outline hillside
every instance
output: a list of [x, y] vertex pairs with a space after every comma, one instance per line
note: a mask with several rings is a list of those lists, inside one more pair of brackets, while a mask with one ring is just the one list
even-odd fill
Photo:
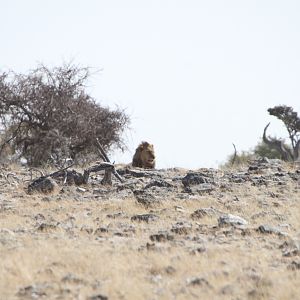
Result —
[[262, 159], [240, 169], [230, 170], [202, 169], [192, 171], [177, 168], [151, 171], [139, 169], [120, 168], [119, 172], [125, 180], [123, 184], [114, 180], [112, 187], [102, 186], [100, 182], [102, 174], [92, 177], [87, 185], [78, 187], [73, 185], [67, 186], [60, 185], [56, 191], [50, 194], [27, 194], [27, 186], [31, 179], [29, 171], [24, 167], [9, 166], [1, 168], [0, 223], [0, 299], [87, 299], [91, 300], [120, 299], [298, 299], [300, 294], [300, 167], [284, 164], [280, 161]]

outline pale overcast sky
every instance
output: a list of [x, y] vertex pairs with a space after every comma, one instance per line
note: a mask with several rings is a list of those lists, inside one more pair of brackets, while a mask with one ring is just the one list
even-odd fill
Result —
[[252, 0], [214, 0], [168, 0], [47, 0], [0, 0], [0, 27], [1, 32], [0, 69], [12, 69], [18, 72], [24, 72], [35, 67], [40, 62], [50, 66], [60, 65], [71, 60], [77, 64], [100, 70], [90, 81], [92, 96], [104, 105], [114, 108], [118, 106], [125, 109], [132, 119], [131, 128], [124, 136], [129, 149], [122, 155], [117, 151], [111, 158], [117, 162], [129, 163], [136, 147], [143, 139], [155, 144], [158, 168], [179, 166], [188, 168], [215, 167], [233, 152], [232, 141], [241, 152], [255, 146], [261, 137], [265, 125], [271, 120], [269, 134], [288, 137], [281, 123], [267, 114], [267, 108], [282, 104], [290, 105], [300, 114], [300, 1]]

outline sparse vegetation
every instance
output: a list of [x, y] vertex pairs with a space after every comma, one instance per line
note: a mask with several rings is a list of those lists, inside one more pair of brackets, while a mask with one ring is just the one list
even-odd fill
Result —
[[70, 157], [74, 159], [84, 158], [97, 154], [96, 139], [97, 137], [103, 146], [107, 150], [114, 146], [122, 148], [124, 146], [121, 135], [129, 123], [129, 116], [121, 109], [112, 110], [97, 103], [86, 91], [86, 84], [90, 74], [89, 68], [84, 68], [69, 64], [64, 64], [63, 66], [50, 69], [42, 65], [26, 74], [17, 74], [11, 71], [0, 73], [0, 119], [2, 130], [2, 145], [0, 149], [2, 151], [9, 146], [13, 152], [26, 158], [29, 164], [35, 166], [47, 163], [56, 164]]
[[268, 109], [269, 114], [274, 116], [283, 122], [288, 132], [290, 141], [290, 146], [285, 144], [283, 140], [278, 139], [274, 138], [267, 138], [266, 131], [270, 123], [265, 127], [263, 135], [263, 141], [271, 148], [275, 150], [280, 153], [282, 159], [286, 161], [297, 161], [300, 155], [300, 119], [298, 116], [297, 112], [294, 112], [293, 108], [285, 105], [276, 106]]
[[241, 151], [239, 154], [238, 152], [234, 154], [229, 155], [225, 163], [220, 166], [222, 168], [229, 168], [239, 166], [243, 166], [248, 164], [250, 160], [251, 160], [255, 158], [255, 155], [253, 151], [251, 150], [247, 151]]
[[258, 142], [258, 143], [255, 147], [253, 151], [253, 154], [258, 157], [266, 157], [272, 159], [281, 159], [281, 155], [276, 149], [272, 148], [268, 145], [262, 141], [260, 142]]

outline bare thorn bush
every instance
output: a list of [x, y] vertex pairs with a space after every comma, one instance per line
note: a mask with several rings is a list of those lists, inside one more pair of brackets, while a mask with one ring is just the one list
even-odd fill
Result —
[[27, 159], [29, 164], [35, 166], [46, 164], [56, 164], [68, 158], [79, 161], [86, 161], [97, 156], [96, 138], [98, 138], [106, 151], [113, 147], [123, 147], [122, 133], [128, 127], [129, 117], [123, 110], [119, 109], [112, 110], [97, 103], [86, 91], [86, 84], [90, 74], [90, 69], [81, 67], [71, 64], [65, 64], [60, 67], [49, 68], [41, 65], [26, 74], [18, 74], [12, 71], [0, 73], [0, 121], [2, 132], [0, 151], [2, 152], [9, 145], [14, 153]]

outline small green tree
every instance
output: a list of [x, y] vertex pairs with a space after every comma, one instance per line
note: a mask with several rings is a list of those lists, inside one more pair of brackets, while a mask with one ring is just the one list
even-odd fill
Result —
[[269, 114], [274, 116], [283, 122], [288, 132], [291, 145], [290, 147], [285, 144], [283, 140], [278, 139], [274, 138], [268, 138], [266, 135], [266, 131], [270, 123], [265, 127], [263, 135], [263, 140], [270, 148], [275, 149], [280, 153], [283, 160], [290, 161], [295, 161], [299, 158], [300, 138], [300, 119], [298, 116], [297, 112], [294, 112], [293, 108], [285, 105], [276, 106], [268, 109]]

